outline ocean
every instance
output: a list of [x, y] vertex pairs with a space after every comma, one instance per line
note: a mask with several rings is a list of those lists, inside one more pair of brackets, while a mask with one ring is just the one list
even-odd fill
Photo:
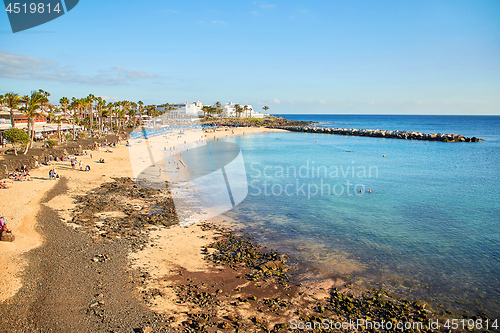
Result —
[[249, 193], [245, 200], [225, 215], [238, 220], [261, 241], [326, 274], [343, 277], [355, 285], [384, 289], [406, 298], [414, 297], [425, 300], [436, 310], [449, 309], [458, 314], [483, 314], [500, 319], [500, 190], [500, 116], [318, 115], [298, 115], [283, 115], [286, 119], [315, 121], [317, 126], [366, 129], [411, 130], [427, 133], [452, 133], [486, 139], [477, 143], [450, 143], [302, 133], [265, 133], [225, 139], [240, 145], [244, 157]]

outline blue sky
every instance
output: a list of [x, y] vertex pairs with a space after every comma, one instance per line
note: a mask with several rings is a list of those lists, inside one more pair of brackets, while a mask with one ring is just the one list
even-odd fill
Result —
[[23, 95], [40, 88], [51, 92], [51, 103], [57, 103], [60, 97], [83, 97], [91, 93], [111, 101], [124, 99], [154, 104], [201, 100], [205, 105], [218, 101], [251, 104], [257, 109], [268, 104], [272, 113], [470, 114], [500, 114], [500, 1], [332, 1], [168, 1], [146, 0], [138, 1], [82, 0], [72, 11], [50, 22], [13, 35], [5, 12], [0, 14], [0, 93], [13, 91]]

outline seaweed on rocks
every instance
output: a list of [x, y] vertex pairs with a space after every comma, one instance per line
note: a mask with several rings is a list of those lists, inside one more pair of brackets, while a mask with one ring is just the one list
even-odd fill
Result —
[[288, 287], [289, 278], [286, 272], [290, 269], [287, 264], [288, 257], [284, 254], [280, 254], [276, 251], [271, 250], [267, 250], [259, 246], [253, 239], [246, 235], [237, 235], [233, 232], [229, 231], [223, 231], [223, 236], [217, 238], [215, 242], [208, 246], [217, 250], [211, 254], [205, 256], [214, 263], [228, 266], [236, 270], [240, 267], [245, 267], [251, 269], [247, 276], [248, 280], [255, 281], [273, 279], [284, 287]]
[[141, 249], [147, 241], [148, 228], [155, 225], [170, 226], [179, 223], [171, 194], [168, 189], [147, 189], [137, 185], [131, 178], [113, 178], [114, 182], [104, 183], [98, 188], [86, 194], [75, 197], [77, 205], [73, 213], [72, 222], [84, 228], [91, 233], [95, 240], [110, 240], [120, 238], [130, 242], [133, 250]]

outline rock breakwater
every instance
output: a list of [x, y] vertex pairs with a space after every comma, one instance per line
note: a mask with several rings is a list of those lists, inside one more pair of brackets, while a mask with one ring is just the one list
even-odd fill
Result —
[[483, 139], [474, 137], [466, 137], [452, 133], [452, 134], [433, 133], [427, 134], [416, 131], [395, 131], [375, 129], [377, 130], [369, 129], [356, 129], [334, 128], [322, 127], [300, 126], [273, 126], [272, 128], [282, 129], [295, 132], [314, 133], [345, 135], [358, 136], [373, 137], [397, 139], [416, 140], [436, 141], [447, 142], [476, 142], [483, 141]]

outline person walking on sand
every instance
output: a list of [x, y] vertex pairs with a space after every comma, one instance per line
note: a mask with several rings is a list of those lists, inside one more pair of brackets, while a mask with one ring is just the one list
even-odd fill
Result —
[[79, 165], [80, 171], [83, 171], [83, 161], [80, 161]]

